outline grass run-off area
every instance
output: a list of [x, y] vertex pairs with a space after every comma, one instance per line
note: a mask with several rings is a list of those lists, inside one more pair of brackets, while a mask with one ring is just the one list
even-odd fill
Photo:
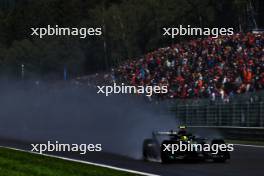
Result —
[[135, 174], [119, 171], [106, 168], [79, 163], [51, 157], [24, 152], [3, 148], [0, 147], [0, 176], [131, 176]]

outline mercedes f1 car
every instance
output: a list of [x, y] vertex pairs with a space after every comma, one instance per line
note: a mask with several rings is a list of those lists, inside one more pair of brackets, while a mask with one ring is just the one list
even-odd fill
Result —
[[145, 139], [143, 143], [143, 160], [161, 160], [162, 163], [168, 163], [173, 161], [182, 160], [211, 160], [215, 162], [224, 162], [230, 158], [230, 154], [229, 152], [231, 147], [222, 139], [209, 139], [198, 137], [186, 132], [186, 127], [181, 126], [179, 131], [155, 132], [152, 133], [152, 139]]

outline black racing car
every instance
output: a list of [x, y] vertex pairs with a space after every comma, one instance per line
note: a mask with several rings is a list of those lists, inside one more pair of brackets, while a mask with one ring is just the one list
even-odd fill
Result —
[[[228, 159], [230, 159], [230, 155], [229, 151], [232, 151], [232, 145], [226, 144], [223, 139], [211, 139], [211, 140], [195, 136], [186, 132], [185, 128], [181, 128], [178, 132], [174, 131], [162, 132], [152, 132], [152, 139], [145, 139], [143, 145], [143, 156], [144, 160], [158, 160], [160, 159], [162, 163], [168, 163], [172, 161], [181, 160], [212, 160], [215, 162], [224, 162]], [[185, 146], [187, 150], [182, 150]], [[182, 147], [180, 151], [179, 147]], [[221, 146], [221, 150], [219, 149]]]

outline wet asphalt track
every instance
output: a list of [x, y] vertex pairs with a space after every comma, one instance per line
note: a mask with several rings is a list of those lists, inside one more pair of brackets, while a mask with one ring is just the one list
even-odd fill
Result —
[[[70, 153], [50, 153], [50, 154], [62, 156], [75, 159], [79, 159], [97, 163], [129, 169], [144, 172], [161, 175], [168, 176], [264, 176], [264, 147], [262, 148], [239, 146], [235, 146], [235, 151], [231, 152], [231, 160], [225, 163], [200, 162], [190, 163], [174, 163], [165, 165], [157, 162], [147, 162], [139, 160], [135, 160], [127, 157], [106, 153], [99, 152], [95, 153], [90, 153], [86, 155], [78, 155]], [[1, 139], [0, 144], [2, 146], [6, 146], [13, 147], [21, 149], [29, 149], [30, 145], [23, 142]]]

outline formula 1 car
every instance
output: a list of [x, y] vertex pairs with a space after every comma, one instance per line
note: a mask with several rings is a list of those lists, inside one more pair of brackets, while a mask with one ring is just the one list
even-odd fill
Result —
[[229, 151], [232, 151], [232, 146], [228, 144], [227, 145], [223, 139], [209, 139], [198, 137], [186, 132], [186, 127], [180, 127], [180, 130], [176, 132], [172, 130], [165, 132], [152, 132], [152, 139], [145, 139], [143, 143], [143, 159], [147, 161], [154, 160], [161, 160], [162, 163], [169, 163], [173, 161], [182, 160], [211, 160], [215, 162], [224, 162], [228, 159], [230, 159], [230, 155]]

